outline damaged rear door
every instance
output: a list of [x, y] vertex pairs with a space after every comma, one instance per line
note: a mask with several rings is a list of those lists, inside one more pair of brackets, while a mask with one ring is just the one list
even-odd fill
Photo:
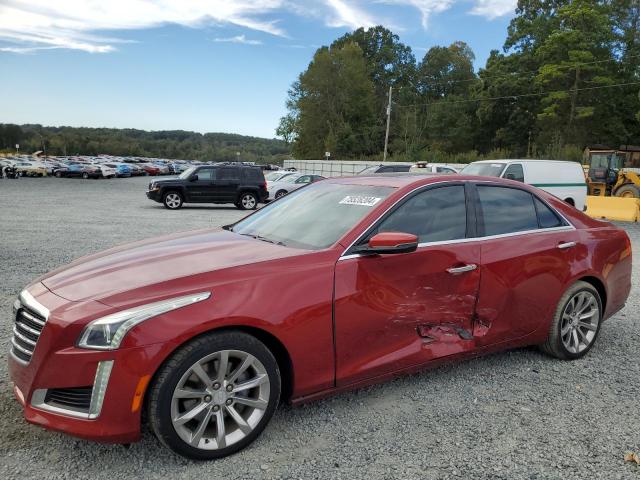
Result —
[[347, 254], [337, 262], [335, 276], [335, 330], [337, 382], [338, 386], [352, 383], [424, 363], [437, 358], [473, 349], [473, 322], [480, 281], [480, 243], [467, 240], [475, 236], [475, 212], [467, 206], [469, 197], [463, 182], [447, 182], [430, 186], [415, 193], [403, 200], [370, 229], [354, 247], [366, 243], [371, 236], [384, 231], [412, 233], [418, 236], [420, 244], [415, 253], [360, 256]]

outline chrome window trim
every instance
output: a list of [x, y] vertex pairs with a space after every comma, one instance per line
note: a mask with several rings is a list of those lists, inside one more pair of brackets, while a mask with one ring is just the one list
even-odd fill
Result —
[[[543, 228], [488, 236], [476, 237], [442, 241], [418, 243], [418, 248], [452, 244], [466, 243], [525, 235], [546, 233], [557, 231], [571, 231], [576, 230], [575, 226], [560, 212], [543, 199], [525, 189], [509, 185], [505, 186], [490, 180], [475, 180], [469, 183], [480, 184], [484, 183], [506, 188], [512, 188], [527, 192], [533, 195], [561, 218], [567, 225], [559, 227]], [[470, 182], [467, 180], [463, 181], [447, 180], [419, 186], [406, 194], [396, 201], [364, 229], [363, 233], [354, 240], [343, 252], [337, 261], [339, 261], [366, 256], [362, 254], [353, 254], [345, 255], [368, 231], [375, 224], [393, 208], [410, 195], [421, 189], [434, 185], [465, 183]]]

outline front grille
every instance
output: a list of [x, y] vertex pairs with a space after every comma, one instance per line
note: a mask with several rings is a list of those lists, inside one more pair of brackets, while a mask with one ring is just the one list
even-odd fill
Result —
[[44, 327], [46, 320], [39, 314], [22, 306], [21, 305], [16, 314], [15, 323], [13, 329], [13, 338], [11, 339], [12, 347], [12, 354], [17, 358], [27, 363], [31, 360], [38, 339]]
[[48, 389], [45, 398], [44, 403], [51, 406], [68, 409], [75, 411], [88, 413], [90, 406], [93, 387], [91, 385], [86, 387], [66, 388]]

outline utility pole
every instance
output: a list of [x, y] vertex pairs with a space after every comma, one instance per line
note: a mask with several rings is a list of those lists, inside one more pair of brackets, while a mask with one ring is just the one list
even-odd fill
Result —
[[384, 148], [383, 161], [386, 161], [387, 157], [388, 144], [390, 125], [391, 108], [392, 94], [392, 88], [390, 85], [389, 90], [388, 99], [388, 103], [386, 111], [387, 117], [386, 129], [385, 140]]

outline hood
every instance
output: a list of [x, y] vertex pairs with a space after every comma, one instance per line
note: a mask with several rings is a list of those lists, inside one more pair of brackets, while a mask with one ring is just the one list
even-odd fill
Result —
[[173, 177], [168, 177], [161, 179], [155, 180], [155, 179], [151, 181], [152, 183], [157, 184], [162, 184], [173, 183], [177, 181], [181, 181], [181, 179], [177, 176], [171, 176]]
[[181, 278], [247, 264], [260, 262], [298, 255], [303, 251], [267, 243], [220, 229], [209, 229], [190, 232], [125, 245], [77, 260], [70, 264], [46, 275], [40, 280], [50, 291], [70, 301], [99, 300], [125, 292]]

